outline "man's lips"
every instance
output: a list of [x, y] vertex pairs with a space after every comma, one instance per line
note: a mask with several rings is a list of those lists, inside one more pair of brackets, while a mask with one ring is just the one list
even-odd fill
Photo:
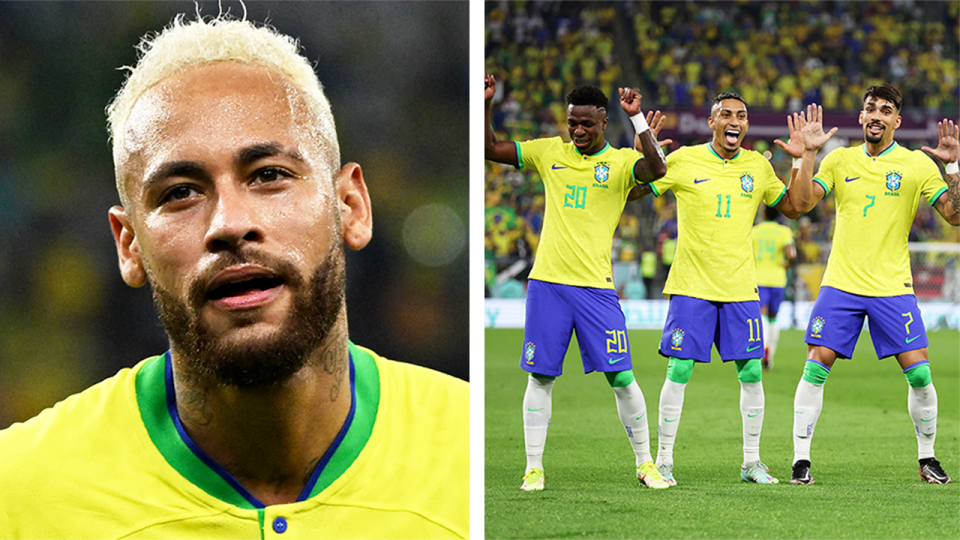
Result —
[[228, 309], [242, 309], [258, 307], [268, 302], [278, 295], [285, 281], [274, 272], [261, 266], [245, 264], [229, 267], [218, 273], [210, 283], [207, 288], [205, 299], [220, 307]]

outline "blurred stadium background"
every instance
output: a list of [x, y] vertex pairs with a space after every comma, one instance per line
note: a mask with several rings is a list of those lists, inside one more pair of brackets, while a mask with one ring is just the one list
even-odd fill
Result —
[[[27, 418], [59, 400], [169, 347], [154, 313], [149, 291], [129, 289], [121, 280], [106, 210], [118, 202], [103, 109], [125, 79], [118, 67], [136, 64], [135, 46], [144, 33], [161, 30], [178, 12], [193, 16], [198, 8], [193, 2], [0, 2], [0, 428]], [[314, 63], [336, 117], [343, 162], [356, 161], [363, 167], [374, 208], [375, 232], [373, 242], [361, 252], [348, 253], [348, 305], [351, 339], [391, 358], [430, 366], [466, 379], [468, 340], [466, 226], [467, 212], [467, 2], [247, 2], [247, 19], [267, 23], [300, 40], [304, 55]], [[218, 2], [198, 2], [202, 16], [217, 15]], [[239, 2], [223, 2], [238, 17], [244, 12]]]
[[[564, 96], [578, 83], [598, 84], [611, 99], [607, 138], [613, 146], [631, 147], [633, 130], [616, 100], [618, 86], [640, 87], [644, 112], [659, 109], [667, 113], [667, 123], [659, 138], [673, 138], [672, 148], [710, 141], [712, 134], [706, 124], [711, 99], [722, 91], [737, 91], [749, 104], [750, 126], [744, 146], [765, 153], [782, 179], [790, 178], [791, 159], [772, 140], [787, 137], [786, 115], [812, 102], [824, 105], [825, 126], [842, 128], [817, 159], [837, 146], [862, 143], [862, 131], [856, 121], [864, 89], [885, 81], [898, 86], [904, 97], [898, 143], [910, 148], [937, 144], [937, 121], [944, 118], [958, 119], [960, 2], [902, 1], [547, 2], [486, 2], [485, 7], [485, 69], [499, 80], [493, 108], [493, 126], [502, 140], [518, 140], [557, 135], [567, 138]], [[520, 298], [535, 253], [543, 217], [543, 185], [536, 173], [486, 161], [485, 243], [487, 297]], [[623, 299], [659, 299], [676, 237], [675, 199], [670, 191], [659, 199], [649, 196], [627, 204], [611, 253], [617, 287]], [[919, 301], [945, 303], [946, 318], [935, 322], [956, 328], [960, 320], [960, 249], [957, 229], [947, 224], [929, 205], [921, 203], [910, 234], [915, 287]], [[834, 219], [833, 194], [800, 220], [780, 219], [795, 230], [799, 259], [790, 272], [787, 300], [813, 301], [830, 249]], [[488, 299], [487, 326], [493, 326], [494, 311]]]

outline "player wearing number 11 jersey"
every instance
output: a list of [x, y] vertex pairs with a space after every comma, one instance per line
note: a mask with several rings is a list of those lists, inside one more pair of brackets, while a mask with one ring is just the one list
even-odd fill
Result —
[[[621, 105], [637, 128], [642, 156], [632, 149], [613, 149], [605, 140], [608, 98], [595, 86], [578, 86], [568, 95], [567, 121], [571, 142], [563, 142], [559, 137], [515, 143], [497, 140], [490, 122], [490, 109], [496, 83], [490, 74], [485, 79], [486, 120], [485, 159], [539, 172], [544, 184], [546, 203], [543, 229], [536, 259], [528, 284], [525, 328], [521, 367], [530, 374], [523, 402], [524, 433], [527, 464], [521, 491], [544, 490], [543, 450], [552, 409], [552, 386], [559, 375], [572, 333], [575, 329], [585, 372], [603, 371], [615, 394], [619, 414], [636, 457], [636, 474], [642, 485], [657, 488], [668, 488], [651, 459], [644, 397], [633, 375], [624, 315], [612, 283], [610, 255], [613, 235], [631, 188], [663, 176], [666, 170], [662, 152], [640, 111], [640, 95], [633, 89], [620, 88]], [[649, 117], [654, 125], [658, 116]]]
[[[960, 128], [946, 119], [939, 123], [939, 147], [921, 149], [946, 163], [947, 182], [942, 178], [936, 163], [919, 151], [906, 150], [894, 141], [894, 133], [900, 124], [901, 94], [894, 86], [883, 84], [867, 88], [859, 121], [864, 131], [865, 143], [859, 147], [835, 149], [824, 158], [813, 181], [813, 205], [831, 191], [835, 194], [837, 218], [831, 253], [805, 336], [808, 347], [807, 361], [795, 395], [793, 484], [812, 484], [810, 453], [812, 436], [823, 405], [823, 385], [837, 357], [851, 358], [866, 315], [877, 358], [895, 356], [908, 381], [908, 408], [918, 440], [920, 479], [937, 485], [951, 481], [934, 456], [937, 409], [937, 396], [931, 378], [925, 329], [913, 290], [908, 248], [909, 230], [922, 196], [952, 225], [960, 225], [960, 195], [957, 160], [960, 153]], [[803, 126], [804, 155], [796, 183], [809, 183], [813, 174], [813, 157], [832, 134], [824, 134], [820, 126]]]
[[[722, 93], [714, 99], [708, 124], [714, 133], [712, 142], [673, 151], [667, 158], [668, 174], [650, 185], [657, 197], [672, 189], [677, 199], [678, 240], [677, 252], [664, 289], [670, 303], [659, 350], [660, 354], [669, 358], [667, 375], [660, 395], [658, 468], [668, 483], [675, 484], [673, 453], [686, 385], [690, 379], [695, 362], [710, 362], [712, 345], [716, 347], [723, 362], [735, 361], [740, 385], [740, 406], [743, 425], [743, 459], [740, 476], [743, 481], [770, 484], [778, 482], [760, 460], [759, 445], [764, 409], [761, 360], [764, 351], [759, 300], [752, 243], [752, 226], [761, 200], [792, 218], [798, 216], [796, 200], [803, 201], [809, 192], [788, 191], [776, 175], [768, 160], [758, 153], [740, 147], [749, 125], [746, 102], [736, 93]], [[795, 157], [800, 155], [802, 144], [794, 126], [800, 121], [801, 113], [787, 118], [791, 134], [789, 144], [775, 141]]]

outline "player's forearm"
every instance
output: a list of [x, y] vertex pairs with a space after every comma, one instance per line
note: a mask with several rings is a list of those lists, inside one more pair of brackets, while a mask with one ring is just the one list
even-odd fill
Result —
[[801, 215], [811, 211], [818, 201], [818, 199], [815, 194], [813, 183], [813, 170], [816, 152], [805, 151], [799, 164], [799, 168], [792, 169], [790, 183], [788, 187], [788, 194], [796, 212]]
[[637, 134], [635, 138], [635, 149], [643, 154], [644, 159], [637, 162], [636, 178], [639, 182], [648, 183], [663, 177], [666, 173], [667, 169], [664, 155], [651, 130], [648, 129]]
[[945, 175], [948, 186], [948, 191], [944, 194], [945, 200], [943, 215], [945, 219], [952, 225], [956, 226], [960, 226], [960, 173], [953, 173]]
[[484, 138], [485, 148], [485, 159], [492, 161], [515, 166], [518, 165], [516, 157], [516, 147], [512, 142], [506, 141], [498, 141], [494, 130], [492, 126], [490, 110], [491, 108], [491, 100], [487, 100], [485, 105], [485, 134]]

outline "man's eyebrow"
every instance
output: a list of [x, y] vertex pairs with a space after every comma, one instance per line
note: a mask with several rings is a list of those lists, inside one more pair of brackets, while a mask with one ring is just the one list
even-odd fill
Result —
[[747, 111], [745, 109], [741, 109], [733, 110], [734, 109], [721, 108], [720, 111], [721, 112], [738, 113], [742, 113], [746, 114]]
[[180, 160], [163, 163], [155, 170], [146, 177], [144, 184], [144, 188], [148, 190], [150, 186], [170, 177], [175, 176], [191, 178], [200, 180], [209, 178], [209, 174], [199, 163], [191, 161]]
[[274, 142], [258, 144], [243, 148], [239, 151], [235, 160], [235, 165], [242, 166], [250, 165], [258, 160], [268, 157], [282, 155], [301, 163], [305, 163], [305, 159], [298, 151], [285, 149], [281, 144]]

